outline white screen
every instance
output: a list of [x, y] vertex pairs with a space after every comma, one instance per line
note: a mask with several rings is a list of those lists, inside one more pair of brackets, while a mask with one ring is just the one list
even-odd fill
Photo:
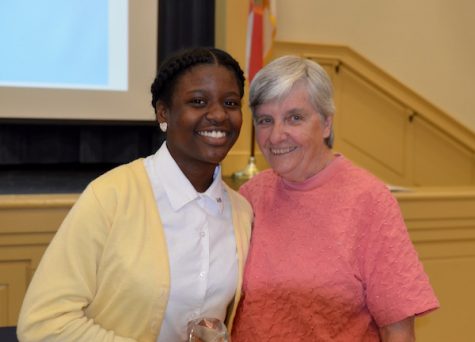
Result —
[[1, 0], [0, 8], [0, 118], [81, 119], [104, 120], [153, 120], [153, 110], [150, 104], [150, 85], [156, 73], [157, 29], [157, 1], [149, 0], [131, 1], [121, 0]]

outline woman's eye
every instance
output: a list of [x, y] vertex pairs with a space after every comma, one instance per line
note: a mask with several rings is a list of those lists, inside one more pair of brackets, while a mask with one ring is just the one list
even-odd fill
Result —
[[290, 118], [290, 119], [292, 122], [296, 122], [301, 121], [302, 117], [299, 115], [292, 115]]
[[272, 123], [272, 119], [267, 117], [257, 117], [255, 120], [256, 125], [268, 125]]
[[200, 106], [205, 104], [207, 102], [203, 99], [197, 98], [193, 99], [189, 102], [192, 103], [194, 105], [198, 105]]
[[292, 114], [287, 117], [286, 120], [289, 124], [297, 124], [303, 121], [303, 116], [299, 114]]
[[225, 106], [235, 108], [241, 108], [241, 102], [239, 101], [232, 100], [229, 100], [225, 101]]

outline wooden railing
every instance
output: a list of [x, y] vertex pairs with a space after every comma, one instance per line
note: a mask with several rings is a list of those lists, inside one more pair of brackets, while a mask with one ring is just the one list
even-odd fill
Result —
[[341, 46], [276, 42], [273, 58], [287, 54], [297, 54], [316, 61], [324, 67], [332, 78], [335, 90], [335, 99], [337, 111], [334, 122], [336, 136], [335, 148], [357, 163], [373, 172], [388, 183], [410, 186], [454, 186], [475, 185], [475, 133], [464, 126], [407, 87], [349, 48]]

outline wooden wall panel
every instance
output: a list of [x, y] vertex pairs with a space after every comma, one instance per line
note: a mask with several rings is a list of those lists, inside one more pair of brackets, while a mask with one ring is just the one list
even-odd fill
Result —
[[337, 107], [338, 122], [335, 128], [337, 143], [336, 148], [340, 150], [350, 158], [359, 164], [370, 169], [379, 176], [393, 183], [402, 184], [406, 178], [406, 148], [408, 131], [408, 112], [406, 108], [356, 73], [345, 67], [341, 67], [338, 74], [339, 82], [339, 96]]
[[465, 185], [473, 183], [473, 165], [475, 157], [473, 153], [467, 148], [453, 140], [448, 138], [445, 134], [426, 121], [416, 116], [413, 121], [414, 131], [414, 161], [413, 165], [414, 169], [414, 184], [428, 186], [444, 186]]
[[475, 333], [472, 328], [473, 322], [473, 308], [475, 304], [475, 293], [473, 289], [475, 282], [475, 229], [475, 188], [465, 187], [455, 188], [424, 188], [411, 192], [397, 194], [398, 199], [412, 240], [441, 304], [441, 308], [430, 315], [420, 317], [416, 321], [417, 340], [424, 342], [454, 341], [467, 342], [475, 340]]
[[8, 311], [8, 282], [2, 279], [4, 274], [0, 274], [0, 327], [7, 326], [9, 326]]
[[76, 199], [77, 195], [5, 195], [0, 197], [0, 326], [9, 326], [16, 325], [22, 302], [28, 285], [34, 272], [37, 267], [46, 248], [69, 210]]
[[[475, 273], [468, 270], [475, 270], [475, 257], [457, 258], [448, 258], [424, 260], [424, 266], [426, 271], [429, 275], [440, 302], [442, 308], [428, 315], [420, 317], [416, 321], [417, 340], [423, 342], [446, 341], [471, 342], [475, 340], [475, 334], [473, 331], [473, 308], [475, 305], [475, 297], [473, 294], [473, 287], [475, 283]], [[475, 244], [472, 242], [471, 248], [475, 249]]]
[[26, 267], [27, 263], [23, 261], [13, 262], [4, 262], [0, 261], [0, 308], [0, 326], [11, 326], [16, 324], [20, 309], [21, 304], [27, 287], [27, 274]]

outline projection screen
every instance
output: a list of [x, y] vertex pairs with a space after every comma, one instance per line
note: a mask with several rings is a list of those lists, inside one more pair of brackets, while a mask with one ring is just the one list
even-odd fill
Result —
[[0, 119], [123, 120], [154, 120], [153, 110], [150, 104], [150, 85], [154, 78], [157, 66], [157, 35], [158, 1], [154, 0], [126, 1], [120, 0], [1, 0], [0, 8]]

